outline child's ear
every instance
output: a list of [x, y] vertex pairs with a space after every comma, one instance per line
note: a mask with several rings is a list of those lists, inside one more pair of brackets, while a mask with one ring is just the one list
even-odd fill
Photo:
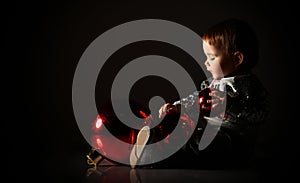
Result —
[[234, 53], [234, 61], [235, 67], [237, 67], [242, 64], [244, 60], [244, 56], [241, 52], [237, 51]]

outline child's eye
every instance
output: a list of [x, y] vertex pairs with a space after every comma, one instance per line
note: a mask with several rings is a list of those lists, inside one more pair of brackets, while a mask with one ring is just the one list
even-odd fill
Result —
[[206, 57], [208, 61], [212, 61], [215, 60], [216, 57], [213, 55], [206, 55]]

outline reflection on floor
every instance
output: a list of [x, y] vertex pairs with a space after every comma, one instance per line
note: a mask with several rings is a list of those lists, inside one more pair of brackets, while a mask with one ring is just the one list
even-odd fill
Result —
[[103, 183], [143, 183], [166, 183], [185, 182], [189, 183], [208, 182], [214, 183], [218, 182], [226, 182], [235, 183], [233, 182], [254, 183], [259, 182], [258, 176], [255, 172], [251, 171], [239, 170], [240, 171], [232, 170], [207, 170], [185, 169], [165, 169], [145, 168], [141, 168], [131, 169], [130, 166], [110, 165], [99, 165], [88, 168], [86, 172], [87, 178], [87, 182], [92, 183]]
[[162, 182], [166, 183], [173, 182], [171, 183], [180, 182], [186, 182], [190, 183], [197, 182], [213, 182], [211, 183], [220, 182], [241, 182], [245, 183], [246, 182], [253, 183], [258, 182], [258, 177], [254, 172], [242, 171], [209, 171], [201, 170], [179, 169], [154, 169], [148, 168], [136, 169], [132, 169], [128, 166], [114, 166], [106, 166], [94, 168], [90, 168], [87, 172], [87, 182], [100, 182], [113, 183], [117, 182], [121, 183], [139, 183], [146, 182], [153, 183], [151, 182], [158, 183]]

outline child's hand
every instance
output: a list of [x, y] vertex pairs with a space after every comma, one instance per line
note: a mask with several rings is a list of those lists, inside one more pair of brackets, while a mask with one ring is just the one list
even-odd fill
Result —
[[178, 108], [176, 106], [169, 103], [167, 103], [163, 105], [159, 110], [159, 118], [161, 118], [170, 113], [177, 112], [178, 112]]
[[212, 98], [211, 100], [207, 100], [207, 103], [211, 103], [212, 108], [215, 108], [224, 104], [225, 102], [225, 95], [226, 95], [225, 93], [218, 90], [212, 90], [209, 94], [209, 96], [213, 97]]

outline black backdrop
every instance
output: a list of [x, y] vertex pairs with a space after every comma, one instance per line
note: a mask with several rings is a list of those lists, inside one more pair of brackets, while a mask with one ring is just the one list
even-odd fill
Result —
[[[284, 177], [292, 167], [296, 153], [293, 141], [294, 133], [289, 129], [295, 129], [290, 121], [291, 105], [288, 101], [291, 95], [287, 86], [290, 81], [289, 62], [292, 58], [294, 42], [290, 37], [296, 19], [290, 3], [277, 3], [269, 1], [251, 1], [247, 2], [235, 1], [217, 2], [198, 1], [193, 2], [187, 1], [179, 2], [149, 1], [112, 2], [106, 1], [69, 1], [59, 2], [46, 1], [42, 2], [15, 2], [6, 7], [10, 10], [5, 13], [7, 26], [3, 28], [6, 32], [4, 38], [7, 42], [5, 52], [8, 58], [3, 61], [10, 67], [3, 67], [4, 79], [5, 86], [3, 90], [8, 92], [4, 98], [9, 99], [5, 108], [9, 109], [4, 124], [8, 127], [2, 134], [7, 146], [4, 150], [4, 159], [8, 160], [6, 168], [10, 179], [20, 178], [21, 181], [27, 177], [39, 179], [43, 177], [43, 181], [57, 182], [58, 180], [78, 182], [82, 180], [82, 176], [85, 166], [85, 159], [84, 154], [89, 150], [89, 146], [81, 134], [74, 118], [72, 107], [72, 81], [75, 69], [82, 54], [90, 43], [97, 37], [114, 26], [133, 20], [148, 18], [164, 19], [179, 23], [193, 30], [199, 34], [209, 26], [227, 17], [235, 17], [243, 19], [252, 24], [258, 34], [261, 46], [260, 61], [255, 70], [255, 72], [272, 95], [272, 109], [271, 118], [263, 128], [260, 137], [259, 166], [265, 170], [266, 179], [276, 179], [274, 175]], [[175, 59], [186, 60], [190, 58], [172, 48], [154, 43], [147, 43], [126, 48], [115, 56], [115, 60], [124, 58], [129, 59], [150, 53], [161, 54]], [[193, 69], [191, 75], [196, 75], [197, 69]]]

